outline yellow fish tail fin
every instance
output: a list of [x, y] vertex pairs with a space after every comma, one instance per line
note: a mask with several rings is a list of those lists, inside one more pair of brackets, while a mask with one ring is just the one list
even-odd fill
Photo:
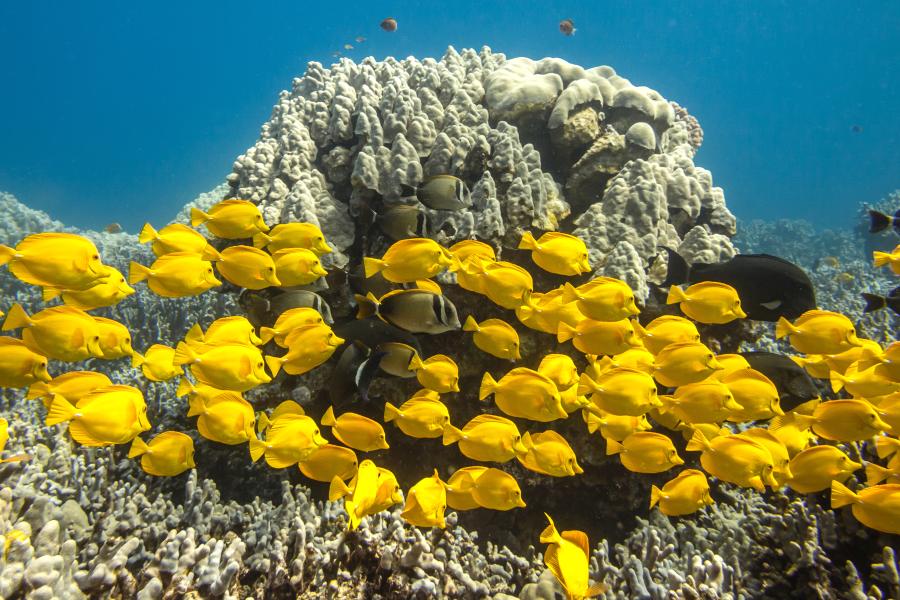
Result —
[[252, 238], [254, 247], [262, 249], [267, 245], [272, 242], [272, 238], [263, 232], [259, 232], [254, 234]]
[[498, 385], [496, 380], [491, 376], [490, 372], [485, 372], [479, 389], [479, 400], [484, 400], [496, 390]]
[[42, 300], [45, 302], [50, 302], [61, 294], [63, 290], [59, 288], [51, 287], [42, 287]]
[[191, 207], [190, 213], [191, 223], [192, 227], [196, 227], [210, 220], [211, 219], [210, 215], [195, 207]]
[[695, 429], [690, 440], [685, 447], [686, 451], [708, 451], [712, 449], [708, 439], [704, 435], [701, 430]]
[[70, 421], [77, 416], [77, 408], [60, 397], [52, 402], [46, 420], [46, 425], [51, 426]]
[[334, 427], [336, 424], [336, 420], [333, 407], [330, 405], [325, 414], [321, 417], [320, 423], [324, 426]]
[[32, 325], [34, 323], [20, 304], [16, 303], [11, 307], [7, 316], [2, 326], [2, 330], [4, 331], [16, 329]]
[[264, 442], [253, 437], [251, 437], [249, 441], [249, 447], [251, 459], [254, 463], [258, 461], [265, 453], [267, 446]]
[[831, 507], [832, 509], [858, 503], [861, 501], [860, 496], [852, 491], [844, 485], [836, 480], [831, 481]]
[[128, 458], [132, 458], [140, 456], [147, 453], [150, 449], [148, 445], [139, 437], [135, 437], [133, 441], [130, 449], [128, 453]]
[[470, 314], [466, 319], [462, 327], [463, 331], [476, 332], [480, 330], [479, 326], [477, 322]]
[[571, 282], [566, 282], [563, 287], [563, 291], [561, 295], [561, 300], [563, 304], [568, 304], [579, 300], [577, 288], [570, 283]]
[[20, 462], [24, 461], [31, 460], [32, 456], [28, 454], [19, 454], [0, 459], [0, 463], [4, 463]]
[[385, 402], [384, 419], [383, 417], [384, 422], [388, 422], [392, 421], [402, 415], [401, 414], [398, 408], [389, 402]]
[[544, 513], [549, 523], [547, 527], [540, 533], [540, 542], [546, 544], [561, 543], [561, 537], [558, 532], [552, 519], [548, 513]]
[[650, 502], [649, 509], [653, 510], [652, 509], [658, 504], [662, 497], [662, 490], [653, 484], [651, 487]]
[[272, 340], [276, 336], [278, 332], [274, 329], [269, 327], [261, 327], [259, 336], [263, 344], [266, 344]]
[[131, 260], [129, 267], [128, 283], [131, 285], [146, 280], [152, 273], [151, 269], [141, 264]]
[[134, 352], [132, 355], [131, 366], [134, 368], [140, 368], [145, 362], [144, 356], [137, 352]]
[[284, 362], [283, 357], [279, 357], [269, 355], [265, 356], [265, 361], [271, 372], [273, 377], [277, 376]]
[[191, 383], [187, 378], [182, 378], [177, 387], [176, 392], [176, 397], [181, 397], [195, 391], [195, 389]]
[[656, 407], [660, 414], [665, 414], [671, 411], [674, 403], [676, 403], [675, 399], [673, 395], [660, 395], [656, 397], [659, 401], [660, 405]]
[[377, 298], [370, 292], [365, 296], [354, 294], [354, 298], [357, 304], [357, 319], [363, 319], [377, 314]]
[[15, 257], [16, 253], [15, 249], [4, 245], [0, 245], [0, 266], [4, 265], [8, 263]]
[[584, 596], [586, 598], [592, 598], [605, 593], [608, 589], [606, 585], [600, 582], [596, 582], [587, 589]]
[[348, 513], [348, 530], [353, 531], [357, 529], [361, 523], [361, 517], [356, 514], [356, 507], [354, 502], [348, 499], [345, 503], [345, 509]]
[[204, 334], [200, 325], [195, 323], [189, 330], [184, 337], [184, 341], [189, 344], [201, 343], [204, 339]]
[[780, 339], [788, 335], [798, 333], [799, 331], [795, 326], [788, 321], [785, 317], [781, 316], [776, 324], [775, 333], [776, 339]]
[[900, 440], [882, 435], [877, 437], [876, 436], [875, 445], [877, 454], [880, 459], [884, 459], [889, 457], [900, 450]]
[[260, 434], [264, 432], [271, 426], [271, 422], [269, 418], [266, 413], [262, 412], [257, 419], [257, 430]]
[[205, 261], [216, 262], [223, 261], [223, 257], [214, 247], [209, 244], [207, 244], [201, 253], [201, 258]]
[[561, 343], [565, 342], [576, 336], [577, 330], [568, 324], [564, 322], [560, 322], [558, 327], [557, 338], [558, 342]]
[[363, 257], [365, 277], [369, 278], [382, 271], [388, 266], [383, 260], [369, 257]]
[[540, 248], [530, 231], [525, 231], [516, 249], [536, 250]]
[[676, 285], [672, 285], [669, 290], [668, 296], [667, 297], [666, 304], [675, 304], [683, 302], [689, 299], [685, 293], [680, 287]]
[[808, 430], [816, 420], [814, 417], [807, 415], [789, 413], [781, 416], [777, 416], [770, 421], [769, 430], [776, 431], [792, 424], [803, 430]]
[[891, 475], [891, 470], [874, 463], [868, 463], [865, 468], [866, 479], [866, 485], [870, 487], [879, 484]]
[[187, 416], [192, 417], [197, 416], [205, 412], [205, 404], [202, 398], [198, 395], [191, 395], [188, 400], [188, 407]]
[[182, 365], [195, 363], [199, 358], [192, 348], [185, 342], [179, 342], [176, 348], [173, 360], [173, 364], [176, 366], [182, 366]]
[[42, 397], [50, 394], [49, 384], [45, 382], [36, 382], [31, 385], [28, 389], [26, 395], [26, 399], [33, 399]]
[[847, 377], [833, 370], [830, 377], [832, 390], [836, 393], [840, 391], [848, 381]]
[[585, 396], [600, 389], [600, 386], [585, 372], [580, 375], [576, 394], [579, 396]]
[[332, 480], [329, 487], [329, 501], [335, 501], [346, 496], [351, 494], [352, 492], [343, 480], [341, 480], [339, 476], [335, 475]]
[[891, 254], [883, 252], [877, 251], [873, 251], [873, 263], [875, 267], [881, 267], [889, 263], [891, 259]]
[[408, 371], [417, 371], [425, 367], [424, 363], [418, 355], [418, 354], [414, 352], [411, 357], [410, 361], [407, 367]]
[[154, 240], [158, 239], [158, 233], [152, 226], [149, 222], [145, 223], [140, 232], [138, 237], [139, 243], [147, 243]]
[[443, 428], [442, 437], [442, 444], [446, 446], [455, 443], [464, 438], [464, 433], [455, 426], [448, 424]]
[[617, 441], [612, 439], [607, 439], [607, 443], [606, 454], [607, 456], [619, 454], [625, 450], [624, 445]]

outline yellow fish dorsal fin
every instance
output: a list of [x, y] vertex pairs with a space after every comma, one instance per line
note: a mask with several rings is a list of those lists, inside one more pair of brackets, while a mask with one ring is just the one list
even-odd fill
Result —
[[273, 420], [283, 415], [292, 414], [303, 416], [305, 413], [304, 409], [296, 402], [292, 400], [285, 400], [276, 407], [271, 414], [270, 420]]
[[545, 551], [544, 556], [544, 561], [549, 570], [552, 572], [559, 582], [564, 582], [565, 580], [563, 577], [561, 569], [558, 560], [558, 545], [554, 543], [549, 546]]
[[514, 423], [506, 418], [495, 415], [487, 414], [482, 414], [475, 417], [463, 427], [463, 432], [467, 432], [478, 425], [490, 423], [507, 425], [515, 427]]
[[[559, 443], [568, 446], [568, 444], [564, 437], [557, 432], [552, 430], [547, 430], [537, 435], [538, 439], [538, 443], [542, 444], [549, 443]], [[533, 437], [531, 442], [534, 442]]]
[[578, 546], [584, 553], [586, 557], [590, 557], [589, 541], [587, 535], [583, 532], [579, 530], [567, 530], [560, 534], [562, 538]]

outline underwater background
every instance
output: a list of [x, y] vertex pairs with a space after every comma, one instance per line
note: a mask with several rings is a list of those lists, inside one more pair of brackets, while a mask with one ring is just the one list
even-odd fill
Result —
[[[187, 433], [195, 462], [173, 476], [157, 476], [127, 443], [85, 445], [47, 418], [60, 398], [36, 399], [20, 384], [3, 387], [0, 409], [9, 431], [0, 469], [0, 596], [7, 598], [566, 598], [586, 592], [555, 574], [581, 567], [547, 559], [546, 512], [561, 532], [585, 534], [584, 568], [605, 598], [900, 598], [899, 499], [892, 495], [876, 518], [861, 516], [860, 504], [833, 508], [829, 487], [805, 494], [780, 481], [761, 492], [700, 461], [692, 432], [653, 412], [647, 426], [669, 440], [687, 468], [708, 472], [710, 493], [682, 517], [647, 506], [677, 471], [640, 473], [612, 451], [618, 441], [575, 400], [563, 420], [525, 418], [481, 397], [486, 370], [498, 380], [514, 366], [536, 368], [547, 354], [570, 356], [579, 374], [603, 375], [590, 356], [621, 353], [585, 350], [528, 318], [526, 295], [504, 308], [501, 290], [524, 271], [536, 297], [585, 287], [593, 276], [617, 278], [633, 293], [644, 328], [661, 316], [691, 315], [703, 344], [720, 357], [756, 351], [797, 358], [814, 393], [803, 394], [776, 380], [783, 411], [807, 419], [799, 400], [864, 398], [889, 426], [849, 440], [817, 432], [806, 443], [837, 448], [860, 466], [842, 482], [862, 496], [875, 466], [888, 469], [886, 494], [900, 478], [885, 449], [900, 428], [900, 389], [897, 308], [872, 309], [863, 293], [897, 300], [898, 225], [871, 232], [870, 208], [891, 217], [900, 207], [898, 175], [900, 6], [896, 3], [762, 2], [744, 5], [697, 1], [680, 7], [669, 3], [345, 3], [332, 5], [274, 2], [259, 8], [240, 3], [7, 5], [0, 10], [0, 242], [19, 253], [0, 273], [0, 310], [19, 319], [71, 300], [42, 297], [50, 285], [14, 271], [26, 237], [44, 232], [68, 232], [89, 240], [134, 289], [88, 311], [127, 326], [128, 348], [80, 360], [50, 359], [50, 376], [82, 369], [141, 392], [150, 425], [143, 442], [166, 430]], [[671, 250], [691, 265], [729, 265], [735, 255], [772, 254], [801, 269], [820, 309], [844, 315], [871, 352], [853, 343], [853, 370], [832, 352], [802, 351], [768, 319], [712, 323], [666, 303], [673, 275]], [[246, 315], [256, 335], [276, 325], [278, 299], [315, 310], [344, 342], [367, 340], [365, 360], [328, 354], [304, 373], [274, 373], [286, 345], [263, 345], [270, 382], [244, 390], [252, 426], [237, 445], [214, 440], [178, 382], [207, 383], [186, 348], [211, 347], [217, 318]], [[428, 377], [365, 371], [368, 358], [390, 356], [401, 340], [426, 357], [452, 356], [460, 390], [439, 390], [456, 428], [484, 413], [512, 416], [523, 435], [556, 431], [581, 471], [549, 474], [538, 449], [506, 461], [475, 458], [448, 442], [448, 427], [412, 436], [387, 419], [386, 401], [401, 407]], [[348, 532], [349, 505], [334, 496], [335, 484], [294, 467], [253, 456], [253, 442], [273, 443], [261, 425], [285, 416], [287, 399], [302, 407], [333, 445], [342, 443], [396, 476], [402, 495]], [[213, 223], [222, 199], [245, 199], [267, 224], [311, 222], [329, 246], [311, 259], [328, 274], [297, 286], [255, 285], [228, 269], [229, 248], [265, 245], [246, 228], [233, 235]], [[223, 283], [206, 291], [170, 296], [133, 275], [165, 255], [144, 223], [194, 225]], [[459, 468], [493, 466], [511, 476], [525, 504], [418, 515], [433, 471], [446, 483]], [[394, 243], [415, 233], [450, 249], [460, 269], [432, 271], [441, 293], [413, 278], [362, 277], [366, 258], [385, 258]], [[583, 242], [590, 269], [552, 271], [522, 237], [560, 230]], [[501, 320], [516, 333], [522, 357], [514, 362], [488, 354], [461, 325], [470, 317]], [[337, 413], [360, 413], [382, 427], [391, 448], [357, 447], [325, 414], [333, 404]], [[484, 275], [458, 244], [478, 239], [515, 267], [498, 276], [493, 294], [464, 280]], [[367, 291], [379, 302], [380, 324], [437, 319], [445, 329], [355, 330]], [[132, 356], [156, 344], [185, 349], [173, 375], [153, 378]], [[709, 437], [755, 427], [774, 431], [778, 412], [728, 423]], [[401, 303], [392, 317], [384, 297], [392, 287], [399, 296], [425, 295], [442, 308]], [[411, 229], [396, 237], [396, 207], [419, 201]], [[422, 191], [438, 175], [464, 184], [436, 198]], [[889, 374], [859, 383], [877, 356]], [[752, 284], [741, 284], [792, 296], [770, 279]], [[371, 377], [368, 402], [359, 398], [361, 374]], [[873, 266], [873, 251], [887, 256], [887, 266]], [[357, 478], [340, 477], [355, 495]]]

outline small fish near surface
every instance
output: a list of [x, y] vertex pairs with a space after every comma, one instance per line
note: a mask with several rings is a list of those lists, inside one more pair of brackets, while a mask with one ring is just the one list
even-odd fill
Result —
[[894, 313], [900, 315], [900, 285], [889, 292], [887, 295], [883, 296], [871, 293], [862, 293], [862, 297], [867, 302], [863, 312], [868, 313], [886, 308], [890, 308]]
[[560, 21], [559, 24], [559, 31], [564, 35], [568, 37], [574, 35], [576, 31], [573, 20], [568, 18]]
[[893, 216], [874, 210], [869, 210], [870, 224], [869, 233], [878, 233], [886, 230], [891, 227], [895, 233], [900, 234], [900, 210], [896, 211]]
[[734, 288], [741, 300], [741, 307], [750, 320], [776, 322], [780, 316], [793, 320], [808, 310], [816, 309], [816, 300], [813, 286], [807, 274], [794, 264], [774, 256], [763, 254], [739, 254], [724, 262], [711, 264], [695, 263], [690, 265], [674, 251], [667, 249], [668, 256], [668, 273], [663, 286], [714, 281], [727, 284]]
[[393, 32], [397, 30], [398, 26], [396, 19], [389, 17], [381, 21], [380, 26], [382, 30], [389, 32]]
[[416, 197], [423, 205], [436, 210], [458, 210], [469, 207], [472, 202], [469, 190], [465, 183], [457, 177], [447, 174], [440, 174], [425, 178], [418, 188], [402, 184], [400, 192], [403, 197]]

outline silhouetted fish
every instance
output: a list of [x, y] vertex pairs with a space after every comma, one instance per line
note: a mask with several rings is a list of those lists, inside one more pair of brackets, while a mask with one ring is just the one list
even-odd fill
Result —
[[895, 313], [900, 315], [900, 285], [892, 290], [885, 296], [868, 293], [861, 293], [866, 302], [864, 312], [867, 313], [879, 310], [888, 307]]
[[762, 351], [750, 351], [739, 353], [745, 358], [752, 368], [762, 373], [774, 383], [780, 395], [782, 410], [788, 411], [805, 402], [818, 396], [819, 392], [813, 380], [805, 370], [785, 355]]
[[883, 231], [892, 226], [895, 232], [900, 233], [900, 210], [896, 211], [892, 217], [879, 211], [869, 209], [870, 224], [869, 233], [877, 233]]

